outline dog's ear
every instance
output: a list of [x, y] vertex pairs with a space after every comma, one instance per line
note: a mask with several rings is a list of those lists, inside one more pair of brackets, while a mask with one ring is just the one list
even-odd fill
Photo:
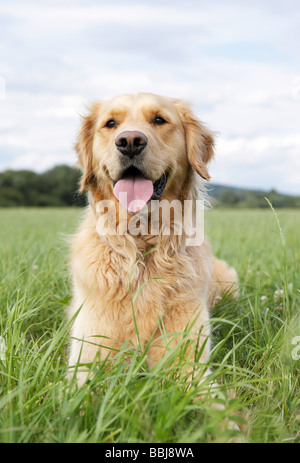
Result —
[[80, 192], [82, 192], [90, 185], [94, 183], [93, 164], [92, 166], [93, 155], [92, 148], [96, 121], [99, 113], [100, 107], [100, 103], [95, 103], [91, 108], [89, 114], [82, 118], [82, 125], [78, 135], [77, 140], [75, 145], [75, 149], [78, 155], [78, 164], [83, 171], [83, 175], [81, 181], [80, 188]]
[[187, 154], [189, 162], [196, 172], [204, 179], [209, 180], [210, 178], [206, 165], [212, 158], [214, 154], [214, 134], [208, 129], [207, 129], [203, 123], [199, 121], [190, 108], [189, 105], [181, 101], [177, 101], [175, 104], [178, 110], [185, 130], [186, 138], [186, 144]]

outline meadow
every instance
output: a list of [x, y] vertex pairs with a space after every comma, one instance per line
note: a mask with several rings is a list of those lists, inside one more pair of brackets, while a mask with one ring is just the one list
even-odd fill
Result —
[[[69, 385], [66, 379], [69, 324], [65, 316], [70, 297], [67, 236], [76, 230], [83, 210], [72, 208], [16, 208], [0, 210], [0, 276], [0, 442], [37, 443], [97, 442], [106, 443], [114, 442], [179, 443], [230, 442], [238, 434], [231, 427], [223, 427], [226, 417], [243, 425], [245, 440], [249, 442], [293, 443], [300, 441], [300, 398], [299, 383], [300, 351], [300, 210], [242, 210], [218, 209], [206, 212], [205, 227], [216, 255], [226, 260], [238, 270], [240, 282], [240, 295], [238, 301], [232, 301], [225, 295], [211, 312], [213, 347], [210, 361], [211, 377], [220, 384], [217, 398], [210, 397], [209, 381], [199, 383], [197, 379], [204, 367], [198, 368], [195, 360], [195, 375], [192, 380], [185, 372], [184, 345], [179, 343], [176, 349], [171, 349], [165, 361], [148, 372], [145, 361], [147, 354], [134, 346], [128, 351], [120, 351], [113, 362], [92, 365], [96, 375], [79, 390], [73, 380]], [[218, 410], [211, 406], [214, 400], [226, 405], [225, 410]], [[124, 353], [131, 356], [131, 364], [123, 362]]]

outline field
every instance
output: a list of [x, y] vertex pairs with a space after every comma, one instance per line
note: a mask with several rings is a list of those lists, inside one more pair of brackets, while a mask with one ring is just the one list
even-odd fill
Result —
[[[158, 365], [149, 372], [145, 366], [146, 353], [132, 347], [130, 353], [132, 360], [130, 364], [122, 362], [124, 352], [120, 352], [108, 370], [107, 365], [94, 365], [95, 375], [83, 388], [77, 389], [73, 381], [69, 387], [66, 380], [67, 363], [66, 359], [69, 325], [66, 321], [65, 311], [70, 299], [67, 235], [73, 233], [80, 219], [81, 209], [0, 209], [1, 226], [0, 233], [1, 262], [0, 308], [0, 442], [116, 442], [179, 443], [230, 442], [237, 432], [223, 425], [226, 417], [243, 424], [245, 440], [251, 442], [298, 442], [300, 438], [300, 400], [299, 381], [300, 347], [300, 210], [294, 210], [215, 210], [207, 212], [205, 226], [217, 256], [225, 259], [238, 269], [240, 281], [240, 296], [238, 301], [231, 301], [225, 296], [212, 311], [213, 348], [210, 363], [213, 370], [212, 376], [220, 385], [217, 399], [210, 397], [208, 381], [199, 385], [195, 377], [192, 383], [184, 372], [186, 367], [180, 343], [177, 352], [171, 350], [166, 363]], [[217, 410], [211, 406], [213, 399], [226, 405], [225, 411]], [[179, 356], [179, 364], [172, 361]]]

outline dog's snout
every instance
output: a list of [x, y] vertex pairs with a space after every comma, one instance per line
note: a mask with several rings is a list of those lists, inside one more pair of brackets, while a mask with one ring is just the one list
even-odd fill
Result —
[[124, 131], [117, 136], [115, 140], [115, 144], [118, 150], [123, 154], [131, 158], [141, 153], [146, 147], [148, 143], [148, 139], [147, 139], [146, 135], [141, 132], [135, 131]]

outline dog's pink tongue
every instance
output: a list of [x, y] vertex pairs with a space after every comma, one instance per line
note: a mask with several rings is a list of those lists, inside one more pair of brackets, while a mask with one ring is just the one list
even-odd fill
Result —
[[116, 197], [124, 208], [128, 210], [128, 212], [132, 213], [136, 213], [140, 211], [146, 204], [153, 195], [153, 185], [151, 181], [146, 179], [142, 177], [129, 177], [120, 180], [115, 184], [114, 189], [114, 193]]

